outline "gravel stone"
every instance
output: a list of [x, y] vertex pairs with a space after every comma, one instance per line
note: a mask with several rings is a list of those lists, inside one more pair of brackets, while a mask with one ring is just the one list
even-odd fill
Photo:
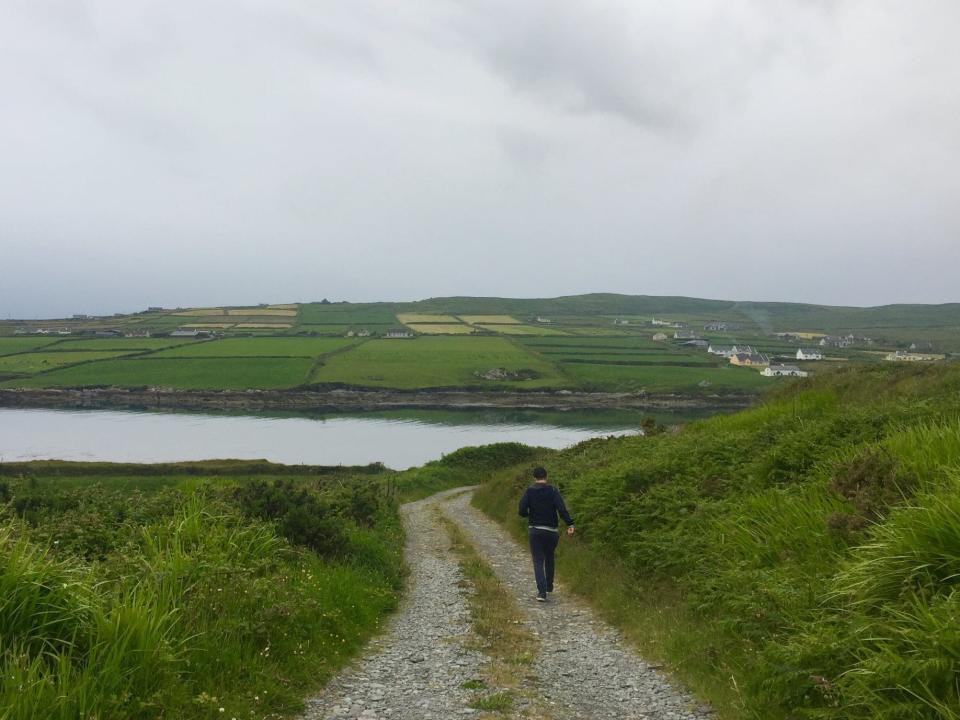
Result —
[[407, 535], [405, 558], [410, 571], [407, 594], [383, 634], [372, 641], [363, 655], [334, 678], [320, 695], [309, 700], [301, 720], [436, 720], [479, 715], [467, 705], [476, 694], [460, 685], [479, 676], [486, 657], [469, 646], [470, 629], [467, 591], [448, 537], [433, 515], [436, 507], [462, 528], [524, 612], [527, 626], [541, 644], [528, 683], [540, 697], [535, 704], [520, 699], [510, 717], [528, 717], [536, 704], [549, 708], [551, 720], [700, 720], [713, 717], [711, 711], [674, 685], [621, 640], [617, 631], [598, 618], [586, 604], [568, 595], [558, 582], [549, 603], [536, 603], [530, 556], [498, 526], [469, 504], [471, 493], [457, 488], [400, 508]]
[[309, 700], [302, 720], [351, 719], [375, 720], [384, 718], [410, 720], [449, 718], [462, 713], [473, 694], [460, 684], [478, 676], [485, 656], [465, 645], [471, 634], [466, 592], [461, 586], [463, 578], [445, 531], [437, 524], [433, 509], [448, 492], [424, 500], [404, 505], [401, 512], [406, 532], [405, 560], [410, 571], [406, 596], [382, 635], [373, 639], [363, 655], [334, 678], [320, 695]]
[[713, 717], [711, 711], [690, 695], [677, 687], [620, 639], [618, 632], [596, 616], [589, 606], [565, 592], [562, 584], [555, 582], [555, 589], [547, 603], [537, 603], [532, 564], [527, 549], [519, 546], [502, 528], [470, 505], [471, 492], [444, 499], [441, 507], [446, 516], [458, 523], [481, 555], [485, 557], [504, 586], [526, 612], [531, 632], [539, 638], [540, 651], [534, 663], [534, 672], [538, 678], [541, 692], [557, 719], [600, 720], [651, 719], [700, 720]]

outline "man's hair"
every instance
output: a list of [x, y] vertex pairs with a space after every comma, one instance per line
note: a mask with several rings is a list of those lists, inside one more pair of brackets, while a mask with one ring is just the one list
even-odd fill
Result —
[[537, 479], [543, 479], [547, 477], [547, 473], [546, 469], [541, 466], [539, 466], [533, 469], [533, 477]]

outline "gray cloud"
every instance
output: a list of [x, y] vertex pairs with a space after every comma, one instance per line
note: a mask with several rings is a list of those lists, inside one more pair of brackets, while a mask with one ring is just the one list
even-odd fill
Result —
[[0, 4], [0, 256], [10, 271], [0, 284], [0, 316], [112, 311], [157, 304], [196, 304], [320, 298], [407, 299], [445, 294], [549, 295], [609, 291], [861, 304], [957, 300], [953, 268], [960, 262], [960, 133], [960, 48], [954, 38], [960, 7], [954, 0], [878, 3], [861, 0], [698, 0], [682, 3], [470, 0], [399, 5], [383, 0], [336, 3], [301, 0], [201, 0], [189, 3], [36, 0]]

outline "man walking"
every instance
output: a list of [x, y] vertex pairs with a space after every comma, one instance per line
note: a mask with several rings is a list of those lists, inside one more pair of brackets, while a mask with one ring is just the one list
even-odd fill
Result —
[[572, 536], [575, 532], [574, 523], [567, 510], [559, 490], [548, 483], [546, 470], [542, 467], [536, 467], [533, 472], [535, 483], [524, 492], [519, 505], [519, 515], [528, 518], [529, 543], [533, 562], [539, 602], [546, 602], [546, 594], [553, 591], [554, 565], [554, 554], [559, 540], [558, 513], [567, 526], [567, 534]]

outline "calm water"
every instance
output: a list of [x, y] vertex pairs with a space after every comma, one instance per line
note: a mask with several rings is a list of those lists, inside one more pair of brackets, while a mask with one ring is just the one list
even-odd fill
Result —
[[353, 465], [380, 461], [393, 468], [402, 469], [427, 462], [462, 447], [510, 441], [559, 449], [592, 437], [636, 432], [640, 416], [627, 413], [460, 413], [449, 411], [405, 413], [396, 412], [359, 416], [334, 415], [309, 417], [214, 415], [186, 413], [12, 409], [0, 409], [0, 462], [42, 459], [131, 462], [165, 462], [222, 458], [263, 459], [290, 464]]

